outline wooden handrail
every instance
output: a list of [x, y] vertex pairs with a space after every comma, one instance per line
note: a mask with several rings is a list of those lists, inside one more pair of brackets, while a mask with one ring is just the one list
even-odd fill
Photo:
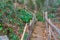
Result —
[[26, 22], [26, 24], [22, 35], [21, 40], [25, 39], [24, 38], [25, 33], [28, 26]]
[[58, 27], [57, 29], [57, 25], [56, 27], [51, 21], [50, 22], [47, 16], [47, 12], [45, 12], [45, 19], [48, 24], [49, 22], [49, 24], [52, 28], [56, 30], [56, 31], [60, 36], [60, 29]]
[[23, 40], [27, 27], [29, 27], [29, 31], [28, 36], [26, 39], [26, 40], [30, 40], [31, 32], [32, 34], [32, 29], [34, 28], [34, 24], [36, 20], [36, 17], [34, 13], [33, 16], [33, 17], [29, 24], [29, 26], [27, 26], [27, 23], [25, 26], [22, 37], [21, 36], [21, 40]]

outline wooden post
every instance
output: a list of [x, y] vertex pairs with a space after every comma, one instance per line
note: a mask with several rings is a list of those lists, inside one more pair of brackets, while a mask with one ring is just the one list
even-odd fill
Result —
[[58, 40], [56, 36], [52, 30], [51, 30], [53, 38], [55, 39], [53, 40]]
[[[48, 34], [49, 40], [51, 40], [51, 30], [52, 30], [49, 24], [49, 36]], [[50, 23], [50, 18], [49, 21]]]
[[[47, 36], [47, 40], [49, 40], [48, 36], [49, 30], [48, 26], [48, 22], [45, 20], [46, 25], [46, 29], [47, 33], [46, 32]], [[46, 11], [45, 14], [45, 18], [48, 18], [47, 13]]]
[[30, 38], [32, 34], [33, 28], [34, 30], [34, 25], [36, 21], [36, 17], [34, 13], [33, 16], [32, 20], [30, 20], [29, 27], [29, 31], [28, 35], [29, 33], [27, 40], [30, 40]]

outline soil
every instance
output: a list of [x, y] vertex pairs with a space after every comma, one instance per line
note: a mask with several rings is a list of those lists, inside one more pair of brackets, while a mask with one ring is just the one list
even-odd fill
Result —
[[[41, 22], [37, 22], [34, 29], [30, 40], [47, 40], [47, 34], [46, 30], [45, 23]], [[56, 25], [59, 29], [60, 27], [60, 23], [54, 23], [54, 25]], [[53, 38], [53, 36], [51, 40], [55, 40]]]
[[41, 22], [37, 22], [36, 24], [33, 32], [30, 40], [47, 40], [46, 37], [46, 33], [45, 24]]

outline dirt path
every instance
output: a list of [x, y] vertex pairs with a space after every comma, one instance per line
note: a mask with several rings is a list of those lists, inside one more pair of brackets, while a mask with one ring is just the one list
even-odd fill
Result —
[[37, 22], [36, 24], [33, 32], [30, 40], [46, 40], [46, 32], [44, 23], [40, 22]]

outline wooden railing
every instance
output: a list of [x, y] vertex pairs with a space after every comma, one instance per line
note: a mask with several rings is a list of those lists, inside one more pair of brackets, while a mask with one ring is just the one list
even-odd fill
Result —
[[21, 38], [21, 40], [23, 40], [27, 27], [28, 29], [28, 35], [26, 39], [26, 40], [30, 40], [31, 35], [34, 28], [34, 25], [36, 21], [36, 17], [34, 13], [33, 16], [33, 17], [28, 26], [26, 23], [23, 33], [23, 34]]
[[[58, 37], [59, 36], [60, 36], [60, 29], [52, 23], [50, 19], [48, 17], [48, 12], [44, 12], [45, 16], [45, 21], [46, 19], [45, 23], [46, 21], [46, 26], [47, 36], [48, 34], [47, 38], [48, 40], [52, 40], [52, 35], [53, 37], [53, 39], [56, 40], [60, 40]], [[58, 36], [56, 36], [57, 34]], [[56, 33], [56, 34], [55, 35], [55, 33]]]

